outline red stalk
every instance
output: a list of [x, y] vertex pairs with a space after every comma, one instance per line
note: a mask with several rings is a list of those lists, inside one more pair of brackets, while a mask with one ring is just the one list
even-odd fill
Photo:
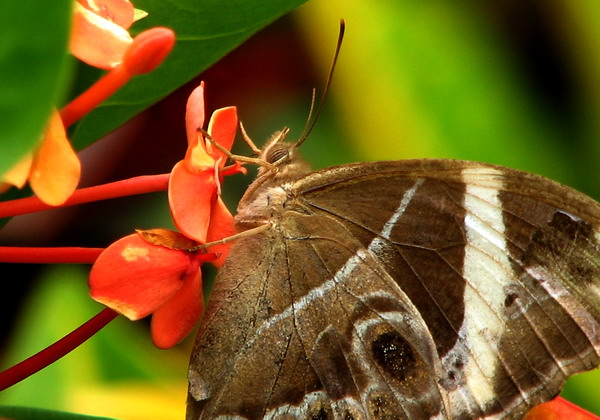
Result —
[[1, 372], [0, 373], [0, 391], [5, 389], [17, 383], [56, 361], [73, 350], [87, 340], [119, 315], [111, 309], [106, 308], [99, 313], [80, 327], [53, 344], [43, 350], [23, 361]]
[[129, 81], [134, 75], [150, 72], [160, 65], [173, 48], [175, 40], [174, 32], [168, 28], [156, 27], [141, 33], [135, 38], [125, 54], [121, 63], [101, 78], [88, 89], [63, 108], [60, 112], [64, 126], [68, 127], [77, 121], [112, 95]]
[[37, 197], [30, 197], [3, 202], [0, 203], [0, 218], [10, 217], [45, 210], [69, 206], [108, 199], [167, 190], [170, 173], [158, 175], [141, 176], [87, 188], [83, 188], [76, 190], [73, 194], [66, 202], [59, 206], [51, 206], [44, 203]]
[[0, 247], [0, 263], [38, 263], [42, 264], [51, 263], [73, 263], [92, 264], [104, 250], [104, 248], [63, 247]]
[[66, 129], [112, 95], [130, 80], [133, 75], [126, 70], [123, 66], [119, 65], [101, 78], [88, 89], [79, 96], [65, 106], [60, 112], [61, 118]]

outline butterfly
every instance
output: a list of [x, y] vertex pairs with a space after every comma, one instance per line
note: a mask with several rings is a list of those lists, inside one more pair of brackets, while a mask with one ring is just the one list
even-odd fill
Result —
[[356, 163], [313, 171], [297, 153], [300, 142], [286, 143], [286, 130], [276, 133], [261, 150], [259, 160], [267, 162], [240, 201], [235, 219], [237, 230], [248, 233], [237, 240], [218, 275], [190, 359], [187, 419], [429, 419], [522, 418], [533, 406], [557, 396], [569, 375], [597, 368], [600, 363], [600, 204], [579, 192], [539, 176], [499, 166], [458, 160], [426, 159]]

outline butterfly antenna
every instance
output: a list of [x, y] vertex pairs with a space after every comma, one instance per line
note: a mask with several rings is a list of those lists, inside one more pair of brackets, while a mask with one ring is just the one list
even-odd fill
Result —
[[332, 78], [343, 40], [345, 29], [345, 21], [341, 18], [340, 23], [339, 33], [333, 60], [327, 77], [324, 92], [321, 98], [313, 119], [312, 116], [314, 108], [316, 93], [315, 89], [313, 89], [311, 105], [308, 118], [301, 136], [294, 145], [294, 148], [298, 148], [307, 138], [315, 126], [319, 116], [320, 115], [326, 98], [328, 93]]

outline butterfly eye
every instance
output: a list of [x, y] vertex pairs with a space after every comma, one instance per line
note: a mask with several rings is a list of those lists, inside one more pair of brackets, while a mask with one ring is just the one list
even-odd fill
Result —
[[288, 147], [281, 147], [277, 148], [274, 148], [270, 151], [269, 152], [266, 157], [266, 161], [270, 163], [274, 163], [279, 162], [289, 157], [290, 148]]

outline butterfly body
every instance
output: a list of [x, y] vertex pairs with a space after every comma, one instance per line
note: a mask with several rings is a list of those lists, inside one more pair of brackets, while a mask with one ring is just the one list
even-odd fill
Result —
[[237, 241], [218, 276], [203, 319], [191, 359], [189, 376], [188, 419], [234, 418], [239, 419], [424, 419], [521, 418], [531, 407], [556, 396], [570, 375], [597, 367], [600, 362], [600, 204], [578, 192], [541, 177], [493, 165], [451, 160], [414, 160], [349, 164], [313, 172], [277, 139], [265, 147], [262, 157], [278, 166], [276, 174], [263, 169], [240, 203], [236, 220], [239, 231], [270, 223], [269, 229]]

